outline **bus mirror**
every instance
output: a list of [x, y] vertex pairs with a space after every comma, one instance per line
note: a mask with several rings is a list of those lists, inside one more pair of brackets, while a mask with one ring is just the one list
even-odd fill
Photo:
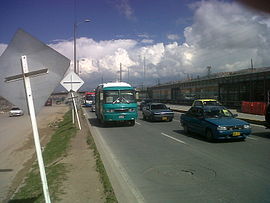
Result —
[[103, 98], [103, 93], [100, 93], [100, 99], [102, 102]]
[[137, 91], [136, 93], [135, 97], [136, 95], [136, 100], [140, 99], [139, 98], [139, 93]]

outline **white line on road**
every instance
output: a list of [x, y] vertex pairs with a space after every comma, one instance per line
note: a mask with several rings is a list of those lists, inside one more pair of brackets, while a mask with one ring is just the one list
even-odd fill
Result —
[[266, 127], [262, 125], [252, 124], [250, 125], [263, 128], [264, 128]]
[[257, 140], [256, 138], [248, 137], [247, 136], [248, 139]]
[[135, 121], [136, 124], [141, 125], [139, 122]]
[[187, 143], [181, 140], [175, 138], [164, 133], [160, 133], [163, 135], [174, 140], [183, 144], [187, 144]]

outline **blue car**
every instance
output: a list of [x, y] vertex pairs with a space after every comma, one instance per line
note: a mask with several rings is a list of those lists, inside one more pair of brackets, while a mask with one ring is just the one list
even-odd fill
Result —
[[220, 139], [224, 140], [225, 139], [237, 139], [244, 140], [247, 136], [251, 134], [251, 128], [250, 124], [242, 120], [234, 118], [238, 115], [233, 115], [228, 109], [223, 106], [206, 106], [202, 107], [191, 107], [187, 113], [181, 115], [180, 120], [181, 124], [183, 127], [185, 133], [193, 132], [205, 136], [209, 140]]

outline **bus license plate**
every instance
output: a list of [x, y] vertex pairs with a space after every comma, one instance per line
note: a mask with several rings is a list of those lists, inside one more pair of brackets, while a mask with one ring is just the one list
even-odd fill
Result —
[[125, 118], [125, 116], [124, 115], [120, 115], [119, 118]]
[[233, 132], [233, 136], [240, 136], [240, 132]]

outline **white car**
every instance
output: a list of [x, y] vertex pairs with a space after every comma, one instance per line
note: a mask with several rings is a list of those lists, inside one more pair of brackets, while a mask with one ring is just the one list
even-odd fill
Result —
[[21, 109], [17, 107], [14, 107], [9, 111], [9, 115], [10, 117], [15, 116], [22, 116], [24, 113], [22, 109], [21, 111]]

